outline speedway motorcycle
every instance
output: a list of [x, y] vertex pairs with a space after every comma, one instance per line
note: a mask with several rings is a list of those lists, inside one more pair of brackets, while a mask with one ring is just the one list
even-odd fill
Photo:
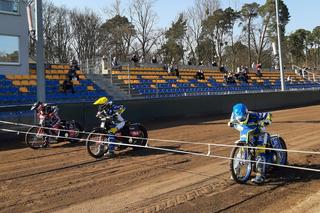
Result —
[[[256, 139], [255, 133], [257, 129], [255, 128], [262, 128], [262, 131], [266, 130], [263, 123], [262, 125], [254, 128], [249, 127], [245, 126], [241, 126], [241, 128], [237, 128], [238, 130], [240, 129], [240, 139], [234, 143], [238, 146], [234, 147], [232, 151], [230, 156], [231, 160], [230, 163], [230, 167], [231, 175], [234, 181], [241, 184], [245, 184], [250, 178], [252, 172], [256, 172], [257, 166], [257, 157], [261, 151], [261, 149], [256, 149], [255, 141]], [[282, 137], [278, 135], [271, 135], [269, 140], [267, 141], [266, 148], [281, 149], [283, 150], [270, 150], [266, 149], [265, 152], [266, 159], [265, 160], [266, 163], [282, 165], [286, 165], [288, 158], [286, 148], [287, 150], [286, 144]], [[264, 169], [266, 173], [271, 171], [273, 167], [271, 165], [265, 164]], [[232, 128], [239, 124], [232, 124]]]
[[[92, 132], [88, 135], [86, 143], [87, 150], [90, 156], [95, 158], [99, 158], [103, 157], [108, 150], [108, 144], [104, 142], [109, 141], [109, 136], [108, 132], [114, 125], [113, 119], [105, 114], [98, 111], [97, 116], [101, 121], [100, 127], [94, 128]], [[148, 134], [146, 128], [142, 124], [138, 123], [131, 123], [126, 120], [124, 127], [119, 131], [115, 133], [115, 143], [122, 143], [121, 147], [116, 147], [119, 149], [124, 149], [128, 147], [124, 144], [130, 144], [144, 146], [148, 143], [147, 142]], [[132, 148], [137, 149], [136, 146]]]
[[[72, 120], [71, 121], [61, 120], [58, 114], [58, 110], [57, 106], [46, 106], [46, 103], [42, 108], [35, 104], [31, 109], [37, 111], [37, 118], [39, 122], [37, 126], [29, 128], [25, 137], [25, 141], [28, 146], [34, 149], [43, 148], [47, 147], [51, 144], [60, 142], [65, 141], [72, 143], [77, 143], [82, 136], [83, 127], [76, 121]], [[65, 139], [69, 137], [71, 139]]]

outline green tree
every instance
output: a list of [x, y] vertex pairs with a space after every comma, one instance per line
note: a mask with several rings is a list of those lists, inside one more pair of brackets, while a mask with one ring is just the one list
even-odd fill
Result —
[[320, 49], [319, 51], [320, 45], [320, 26], [318, 26], [314, 28], [312, 32], [313, 37], [314, 41], [315, 48], [314, 53], [315, 54], [314, 59], [314, 65], [315, 67], [319, 67]]
[[[266, 3], [259, 8], [259, 14], [262, 18], [263, 19], [262, 24], [258, 30], [257, 29], [258, 33], [257, 39], [254, 39], [254, 44], [256, 48], [257, 60], [257, 62], [261, 61], [262, 54], [264, 50], [270, 48], [270, 45], [267, 45], [268, 42], [270, 43], [278, 41], [277, 40], [277, 29], [275, 5], [275, 0], [267, 0]], [[289, 11], [286, 5], [283, 0], [278, 0], [279, 12], [279, 20], [280, 36], [283, 41], [284, 39], [285, 31], [285, 27], [288, 23], [290, 19], [290, 16]], [[265, 39], [268, 38], [268, 41]]]
[[112, 48], [112, 52], [114, 56], [117, 56], [117, 58], [125, 60], [128, 57], [130, 49], [131, 44], [136, 32], [135, 33], [134, 25], [130, 22], [129, 21], [127, 17], [118, 15], [115, 15], [114, 17], [108, 20], [104, 23], [102, 25], [100, 29], [101, 33], [102, 38], [103, 36], [102, 47], [102, 51], [101, 49], [102, 54], [106, 55]]
[[298, 29], [293, 33], [288, 36], [288, 42], [287, 40], [288, 45], [288, 49], [290, 52], [292, 56], [293, 62], [299, 65], [303, 65], [304, 62], [307, 61], [307, 57], [306, 53], [307, 45], [308, 35], [310, 35], [310, 32], [304, 29]]
[[171, 61], [173, 58], [175, 61], [179, 61], [184, 58], [184, 53], [183, 40], [185, 36], [186, 32], [186, 21], [183, 16], [184, 15], [180, 14], [179, 17], [176, 22], [172, 23], [171, 27], [165, 32], [166, 43], [162, 46], [162, 51], [164, 55], [166, 63], [167, 62]]
[[250, 67], [252, 59], [251, 58], [251, 39], [252, 27], [252, 23], [253, 19], [257, 17], [258, 15], [259, 8], [259, 4], [255, 3], [245, 4], [243, 5], [241, 11], [241, 18], [243, 22], [247, 24], [244, 24], [243, 31], [245, 31], [247, 32], [248, 56], [249, 56], [248, 60], [248, 64]]
[[219, 9], [213, 12], [213, 14], [207, 17], [207, 19], [203, 21], [202, 26], [203, 24], [203, 34], [204, 38], [211, 40], [211, 43], [214, 44], [216, 54], [218, 58], [218, 63], [220, 67], [222, 65], [223, 57], [223, 52], [224, 48], [228, 45], [227, 37], [234, 24], [234, 18], [231, 14], [230, 7], [225, 10]]

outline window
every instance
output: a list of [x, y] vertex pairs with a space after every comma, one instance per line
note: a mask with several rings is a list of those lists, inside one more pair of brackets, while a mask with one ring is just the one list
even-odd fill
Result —
[[18, 0], [0, 0], [0, 13], [4, 13], [19, 14], [19, 5], [20, 1]]
[[0, 35], [0, 64], [9, 64], [7, 65], [14, 64], [12, 65], [18, 64], [20, 63], [19, 54], [19, 38], [18, 36], [14, 36]]

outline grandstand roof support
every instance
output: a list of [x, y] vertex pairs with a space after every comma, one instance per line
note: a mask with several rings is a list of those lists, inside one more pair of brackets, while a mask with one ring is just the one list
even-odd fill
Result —
[[45, 80], [44, 63], [44, 49], [43, 32], [43, 28], [42, 7], [42, 0], [35, 0], [36, 20], [36, 59], [37, 79], [37, 100], [43, 102], [47, 101], [46, 100]]
[[278, 0], [275, 0], [276, 9], [276, 13], [277, 29], [278, 45], [279, 64], [280, 72], [281, 88], [282, 91], [285, 91], [285, 86], [284, 75], [282, 59], [281, 44], [280, 32], [279, 21], [279, 15]]

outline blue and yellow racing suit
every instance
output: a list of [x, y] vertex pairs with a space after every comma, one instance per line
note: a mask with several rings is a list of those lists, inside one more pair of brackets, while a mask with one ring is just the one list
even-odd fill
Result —
[[[264, 132], [265, 128], [265, 125], [271, 124], [271, 113], [267, 112], [261, 112], [263, 113], [249, 111], [246, 118], [243, 122], [236, 121], [234, 114], [232, 113], [230, 120], [228, 124], [236, 129], [240, 132], [240, 140], [251, 143], [257, 147], [261, 148], [265, 148], [269, 139], [270, 139], [270, 135], [266, 132]], [[257, 171], [264, 175], [265, 166], [263, 162], [266, 162], [265, 149], [257, 149], [256, 151], [257, 161], [263, 163], [257, 163]]]
[[[115, 135], [115, 133], [123, 128], [125, 124], [125, 121], [121, 115], [125, 110], [125, 107], [122, 105], [118, 105], [112, 104], [112, 105], [107, 108], [108, 109], [103, 109], [103, 113], [112, 119], [113, 126], [109, 130], [108, 132], [109, 134], [108, 140], [111, 142], [116, 142]], [[114, 144], [109, 144], [108, 146], [108, 150], [113, 153], [115, 146]]]

